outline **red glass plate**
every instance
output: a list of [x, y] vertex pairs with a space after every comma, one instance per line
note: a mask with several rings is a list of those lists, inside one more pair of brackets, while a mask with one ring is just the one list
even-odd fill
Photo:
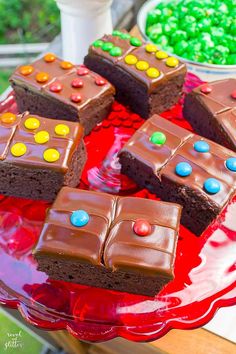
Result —
[[[79, 339], [89, 341], [104, 341], [119, 336], [136, 341], [150, 341], [161, 337], [172, 328], [188, 329], [202, 326], [210, 320], [218, 308], [236, 304], [236, 221], [234, 216], [236, 212], [236, 197], [211, 227], [200, 238], [196, 237], [181, 226], [175, 269], [175, 279], [170, 283], [154, 298], [134, 295], [50, 280], [45, 273], [38, 272], [31, 251], [40, 233], [48, 203], [1, 196], [0, 203], [0, 302], [9, 307], [18, 309], [27, 322], [44, 329], [51, 330], [66, 329]], [[136, 185], [126, 177], [121, 176], [116, 153], [143, 121], [139, 116], [129, 111], [119, 104], [115, 103], [111, 114], [86, 137], [86, 144], [88, 151], [88, 161], [82, 179], [81, 188], [106, 191], [110, 193], [131, 194], [139, 197], [156, 198], [145, 190], [138, 190]], [[190, 128], [181, 115], [181, 102], [163, 116], [186, 128]], [[16, 112], [15, 98], [11, 95], [1, 104], [0, 111], [10, 110]], [[186, 81], [185, 91], [200, 83], [195, 76], [189, 74]]]

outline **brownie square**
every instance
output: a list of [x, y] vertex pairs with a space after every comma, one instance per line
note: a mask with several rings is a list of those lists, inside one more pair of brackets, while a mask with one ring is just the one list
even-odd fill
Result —
[[201, 85], [195, 89], [185, 97], [183, 112], [184, 116], [190, 123], [197, 133], [235, 151], [236, 151], [236, 78], [221, 80]]
[[[141, 187], [146, 188], [164, 200], [178, 203], [183, 206], [183, 211], [181, 220], [182, 224], [189, 228], [196, 236], [200, 235], [222, 210], [235, 193], [236, 183], [236, 161], [235, 154], [231, 151], [211, 141], [191, 133], [156, 115], [155, 115], [144, 124], [125, 145], [119, 154], [120, 161], [122, 168], [122, 172], [130, 177]], [[155, 134], [164, 134], [165, 139], [159, 142], [154, 140]], [[216, 186], [216, 190], [212, 187]]]
[[17, 116], [8, 112], [0, 115], [0, 132], [1, 136], [0, 143], [0, 194], [33, 199], [42, 199], [50, 201], [54, 200], [59, 190], [65, 185], [73, 187], [77, 186], [86, 160], [86, 153], [83, 141], [83, 129], [80, 124], [71, 122], [63, 121], [57, 122], [54, 120], [29, 114], [28, 112]]
[[114, 98], [115, 91], [111, 84], [82, 65], [74, 65], [69, 62], [63, 61], [52, 54], [47, 54], [42, 58], [29, 65], [18, 67], [11, 77], [10, 81], [15, 93], [17, 104], [20, 112], [29, 111], [33, 114], [37, 114], [51, 118], [79, 122], [84, 126], [86, 136], [92, 130], [95, 125], [103, 120], [110, 111]]
[[[63, 187], [52, 207], [49, 211], [38, 243], [34, 251], [34, 255], [38, 262], [39, 270], [46, 272], [51, 278], [115, 290], [153, 296], [167, 283], [174, 278], [174, 264], [181, 210], [179, 205], [138, 198], [113, 196], [106, 194]], [[82, 219], [74, 221], [74, 217], [77, 212], [88, 215], [85, 223], [79, 223]], [[148, 228], [148, 232], [143, 234], [143, 224]]]
[[186, 72], [186, 66], [176, 58], [170, 57], [153, 44], [143, 42], [137, 38], [133, 37], [127, 33], [117, 31], [112, 35], [106, 35], [101, 39], [96, 41], [90, 46], [88, 54], [85, 58], [84, 62], [86, 66], [108, 79], [116, 88], [116, 94], [117, 100], [128, 106], [144, 118], [147, 118], [155, 113], [159, 113], [168, 109], [177, 102], [181, 94]]

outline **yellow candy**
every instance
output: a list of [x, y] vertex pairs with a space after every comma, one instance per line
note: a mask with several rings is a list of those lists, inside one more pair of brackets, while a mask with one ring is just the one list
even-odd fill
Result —
[[32, 130], [39, 128], [40, 124], [40, 121], [36, 118], [31, 117], [26, 119], [24, 124], [27, 129]]
[[138, 60], [136, 56], [129, 54], [131, 55], [127, 55], [125, 58], [125, 63], [129, 65], [134, 65], [136, 64]]
[[169, 57], [166, 61], [166, 65], [170, 67], [175, 67], [179, 64], [179, 60], [177, 58], [173, 57]]
[[151, 78], [156, 78], [160, 76], [160, 73], [158, 69], [152, 67], [150, 68], [146, 71], [147, 76]]
[[52, 163], [50, 162], [55, 162], [60, 158], [60, 154], [56, 149], [52, 148], [48, 149], [47, 148], [44, 152], [43, 156], [45, 161], [49, 162]]
[[19, 157], [25, 154], [27, 150], [27, 148], [25, 144], [21, 143], [18, 143], [14, 144], [11, 148], [11, 152], [13, 156], [18, 157]]
[[149, 67], [149, 66], [148, 62], [144, 61], [138, 61], [136, 65], [136, 68], [141, 71], [144, 71], [148, 69]]
[[168, 54], [166, 52], [162, 51], [158, 51], [157, 53], [156, 51], [156, 58], [159, 59], [163, 59], [168, 58]]
[[64, 136], [68, 134], [69, 134], [70, 130], [68, 126], [64, 124], [59, 124], [57, 125], [56, 125], [55, 129], [55, 133], [60, 136]]
[[156, 45], [152, 44], [147, 44], [145, 48], [146, 52], [151, 53], [157, 52], [158, 49]]
[[16, 116], [16, 115], [10, 112], [6, 112], [2, 114], [0, 119], [1, 119], [2, 122], [8, 124], [14, 123], [15, 122], [17, 117]]
[[48, 142], [50, 137], [48, 132], [46, 131], [40, 131], [36, 133], [34, 137], [36, 143], [40, 144], [44, 144], [44, 143]]

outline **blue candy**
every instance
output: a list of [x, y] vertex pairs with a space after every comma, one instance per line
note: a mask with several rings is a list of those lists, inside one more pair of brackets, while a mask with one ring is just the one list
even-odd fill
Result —
[[232, 158], [228, 158], [226, 161], [226, 167], [231, 171], [236, 172], [236, 158], [234, 157], [230, 157]]
[[189, 176], [192, 172], [192, 168], [190, 164], [186, 162], [181, 162], [177, 164], [175, 170], [176, 174], [182, 177], [184, 177]]
[[221, 188], [221, 184], [217, 179], [213, 178], [207, 178], [209, 179], [205, 180], [204, 185], [204, 189], [210, 194], [215, 194], [219, 192]]
[[202, 153], [205, 153], [210, 151], [210, 147], [208, 143], [205, 141], [201, 140], [199, 141], [198, 141], [194, 143], [194, 147], [195, 151]]
[[77, 210], [73, 212], [70, 218], [71, 224], [76, 227], [81, 227], [87, 225], [87, 224], [89, 221], [89, 216], [87, 212], [83, 210]]

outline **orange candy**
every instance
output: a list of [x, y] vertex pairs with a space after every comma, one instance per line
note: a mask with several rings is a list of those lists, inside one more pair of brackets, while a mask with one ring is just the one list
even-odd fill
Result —
[[16, 115], [10, 112], [5, 112], [7, 113], [3, 113], [0, 118], [3, 123], [10, 124], [15, 122], [16, 120]]
[[62, 69], [66, 70], [71, 69], [74, 65], [71, 63], [67, 61], [61, 61], [60, 66]]
[[39, 72], [36, 76], [36, 81], [40, 83], [44, 83], [48, 81], [49, 79], [49, 75], [47, 73], [43, 72]]
[[19, 70], [21, 74], [25, 76], [30, 75], [33, 71], [34, 70], [33, 66], [29, 65], [27, 65], [20, 67], [20, 70]]
[[52, 53], [47, 53], [44, 57], [44, 61], [48, 63], [54, 62], [56, 60], [56, 56]]

